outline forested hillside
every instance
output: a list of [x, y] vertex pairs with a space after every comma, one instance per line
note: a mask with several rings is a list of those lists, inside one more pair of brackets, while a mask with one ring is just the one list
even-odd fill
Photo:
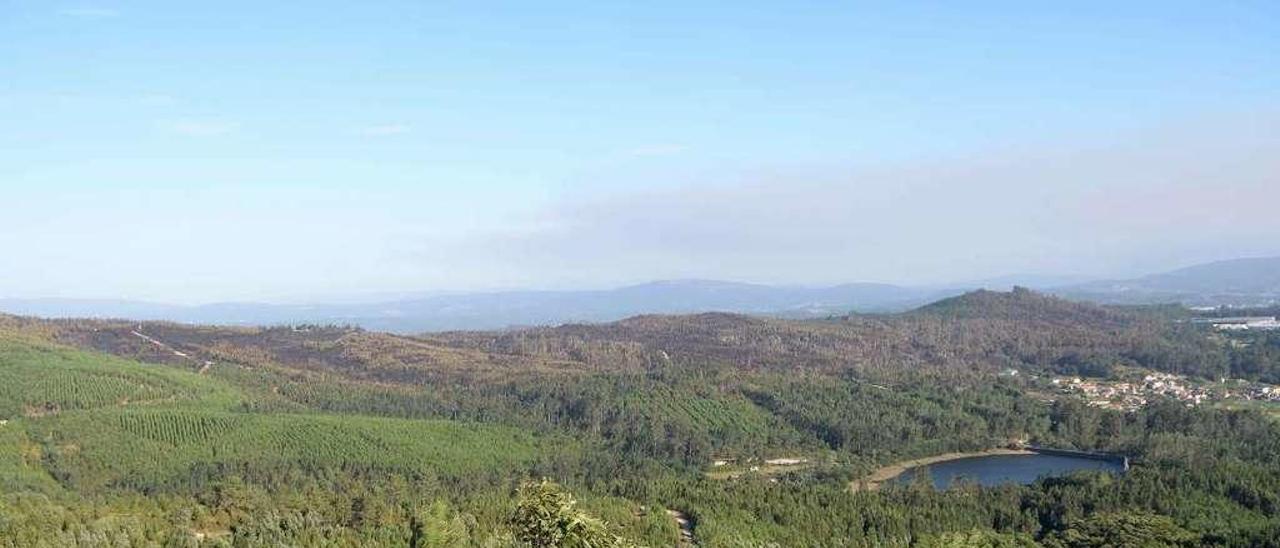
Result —
[[701, 368], [722, 365], [738, 370], [839, 372], [889, 380], [905, 375], [987, 372], [1009, 367], [1040, 371], [1103, 370], [1118, 363], [1209, 377], [1230, 373], [1230, 346], [1171, 317], [1172, 312], [1163, 308], [1108, 308], [1050, 297], [1020, 288], [1009, 292], [979, 291], [940, 301], [908, 313], [891, 315], [853, 315], [821, 321], [790, 321], [721, 314], [686, 316], [644, 316], [609, 324], [577, 325], [503, 332], [450, 333], [427, 336], [425, 340], [451, 346], [544, 359], [572, 360], [602, 368], [648, 368], [656, 364], [677, 363]]
[[[1226, 338], [1168, 309], [1104, 308], [1019, 291], [971, 293], [903, 314], [792, 321], [721, 314], [639, 317], [609, 324], [403, 337], [338, 326], [223, 328], [100, 320], [50, 321], [0, 316], [0, 542], [13, 546], [224, 545], [507, 546], [591, 537], [600, 545], [675, 546], [682, 534], [668, 509], [688, 517], [689, 529], [702, 546], [1127, 546], [1114, 535], [1136, 535], [1160, 546], [1275, 546], [1280, 533], [1280, 424], [1258, 409], [1230, 410], [1158, 400], [1134, 412], [1101, 409], [1071, 397], [1045, 394], [1028, 377], [1059, 374], [1103, 377], [1120, 368], [1266, 380], [1280, 371], [1274, 340]], [[919, 484], [849, 489], [877, 467], [904, 459], [1003, 446], [1013, 442], [1124, 453], [1136, 464], [1123, 477], [1088, 472], [1019, 487], [935, 489]], [[746, 464], [786, 457], [804, 464], [754, 473]], [[719, 471], [712, 460], [742, 463]]]

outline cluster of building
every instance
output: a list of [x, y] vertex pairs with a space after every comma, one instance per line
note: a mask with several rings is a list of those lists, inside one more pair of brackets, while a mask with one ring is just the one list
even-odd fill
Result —
[[1051, 383], [1063, 391], [1080, 395], [1092, 406], [1112, 409], [1133, 410], [1143, 407], [1151, 398], [1158, 396], [1169, 396], [1185, 401], [1191, 405], [1196, 405], [1208, 398], [1207, 394], [1194, 392], [1176, 379], [1156, 379], [1154, 375], [1149, 375], [1141, 382], [1118, 382], [1095, 380], [1084, 380], [1078, 377], [1072, 378], [1054, 378]]
[[1052, 379], [1051, 384], [1064, 392], [1077, 394], [1086, 399], [1089, 405], [1105, 408], [1124, 410], [1135, 410], [1147, 404], [1150, 400], [1160, 397], [1173, 398], [1190, 406], [1210, 402], [1232, 399], [1280, 402], [1280, 387], [1258, 383], [1238, 381], [1230, 385], [1225, 378], [1219, 383], [1193, 383], [1183, 376], [1157, 372], [1146, 374], [1141, 380], [1125, 381], [1086, 380], [1077, 377]]
[[1228, 331], [1269, 330], [1280, 329], [1280, 323], [1275, 316], [1241, 316], [1239, 317], [1201, 318], [1192, 318], [1192, 323], [1211, 325], [1214, 329]]
[[1187, 383], [1185, 377], [1164, 373], [1147, 374], [1141, 381], [1120, 381], [1084, 380], [1078, 377], [1072, 378], [1054, 378], [1051, 383], [1066, 392], [1080, 394], [1092, 406], [1115, 409], [1132, 410], [1142, 407], [1151, 399], [1157, 397], [1170, 397], [1185, 402], [1189, 405], [1197, 405], [1211, 398], [1212, 394], [1202, 387], [1193, 387]]
[[1241, 397], [1248, 400], [1265, 401], [1280, 403], [1280, 387], [1262, 384], [1253, 384], [1241, 392]]

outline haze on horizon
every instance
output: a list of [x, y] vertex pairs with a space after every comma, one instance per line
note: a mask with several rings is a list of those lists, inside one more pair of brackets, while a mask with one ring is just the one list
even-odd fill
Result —
[[186, 303], [437, 290], [606, 287], [657, 279], [697, 278], [795, 284], [867, 281], [929, 285], [1019, 273], [1121, 277], [1232, 257], [1280, 255], [1280, 32], [1280, 6], [1274, 2], [947, 6], [782, 6], [767, 2], [517, 5], [400, 2], [268, 4], [234, 1], [202, 6], [136, 1], [55, 4], [0, 2], [0, 297], [103, 297]]

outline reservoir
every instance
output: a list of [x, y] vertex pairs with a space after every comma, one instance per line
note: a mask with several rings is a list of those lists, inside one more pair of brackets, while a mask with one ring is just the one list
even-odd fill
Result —
[[897, 478], [898, 482], [908, 483], [912, 481], [916, 472], [927, 468], [936, 489], [947, 489], [954, 479], [963, 478], [983, 486], [992, 486], [1009, 483], [1028, 484], [1041, 477], [1064, 475], [1083, 470], [1097, 470], [1117, 473], [1126, 470], [1122, 461], [1084, 457], [1080, 456], [1034, 453], [1030, 454], [992, 455], [963, 458], [935, 463], [924, 467], [908, 469]]

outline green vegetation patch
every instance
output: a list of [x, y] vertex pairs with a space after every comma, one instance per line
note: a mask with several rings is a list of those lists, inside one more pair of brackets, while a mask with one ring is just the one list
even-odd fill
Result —
[[42, 442], [45, 467], [65, 485], [87, 491], [110, 487], [136, 488], [173, 487], [204, 480], [192, 470], [265, 470], [293, 466], [314, 470], [331, 469], [384, 470], [405, 473], [426, 473], [454, 477], [502, 470], [502, 475], [528, 468], [538, 458], [545, 443], [534, 436], [506, 427], [452, 422], [353, 416], [254, 414], [209, 410], [104, 409], [91, 412], [65, 413], [28, 424], [34, 438]]
[[0, 419], [47, 416], [66, 411], [200, 399], [210, 402], [229, 402], [235, 399], [235, 394], [223, 385], [194, 374], [154, 365], [148, 365], [104, 355], [84, 352], [23, 338], [0, 335]]
[[715, 434], [721, 437], [748, 437], [764, 435], [771, 426], [770, 416], [747, 400], [735, 394], [702, 394], [695, 391], [656, 384], [631, 394], [622, 403], [625, 410], [649, 416], [651, 420], [663, 420], [676, 425], [683, 430], [701, 435]]

